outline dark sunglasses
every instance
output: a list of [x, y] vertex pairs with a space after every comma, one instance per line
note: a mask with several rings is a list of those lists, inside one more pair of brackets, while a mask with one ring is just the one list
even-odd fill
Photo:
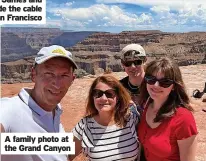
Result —
[[139, 59], [138, 60], [130, 61], [122, 61], [122, 64], [127, 67], [130, 67], [133, 63], [135, 66], [142, 65], [143, 64], [143, 60]]
[[167, 88], [173, 84], [174, 84], [174, 81], [168, 78], [157, 79], [155, 76], [150, 76], [146, 75], [145, 78], [146, 83], [151, 84], [149, 85], [153, 85], [158, 81], [159, 82], [159, 86], [164, 87], [162, 88]]
[[93, 97], [95, 98], [99, 98], [103, 96], [104, 93], [106, 97], [109, 98], [115, 98], [116, 97], [116, 93], [115, 90], [111, 89], [104, 91], [98, 89], [94, 89], [92, 93]]

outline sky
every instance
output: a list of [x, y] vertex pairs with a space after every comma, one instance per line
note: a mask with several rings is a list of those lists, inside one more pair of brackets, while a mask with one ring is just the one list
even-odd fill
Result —
[[60, 28], [61, 30], [84, 31], [103, 31], [107, 32], [118, 33], [124, 31], [149, 30], [160, 30], [164, 32], [179, 32], [202, 31], [206, 31], [206, 0], [72, 0], [74, 1], [66, 0], [46, 0], [46, 24], [42, 25], [34, 26], [37, 27], [47, 27]]

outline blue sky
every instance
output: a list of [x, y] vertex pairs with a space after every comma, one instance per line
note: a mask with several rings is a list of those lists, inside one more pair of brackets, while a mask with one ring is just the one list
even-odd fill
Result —
[[87, 0], [72, 0], [74, 1], [66, 0], [47, 0], [46, 9], [47, 21], [46, 25], [40, 25], [37, 27], [57, 27], [63, 30], [84, 31], [102, 31], [113, 32], [117, 33], [123, 31], [146, 30], [159, 30], [167, 32], [178, 32], [201, 31], [206, 31], [206, 0]]

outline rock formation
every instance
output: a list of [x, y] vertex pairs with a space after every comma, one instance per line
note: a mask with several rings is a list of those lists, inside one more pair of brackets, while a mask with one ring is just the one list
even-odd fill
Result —
[[[120, 60], [121, 51], [124, 46], [131, 43], [139, 43], [144, 47], [148, 56], [148, 61], [162, 57], [169, 57], [177, 61], [179, 65], [184, 66], [186, 65], [206, 63], [206, 32], [173, 33], [162, 32], [157, 30], [145, 31], [124, 31], [120, 33], [96, 32], [65, 32], [58, 29], [47, 29], [43, 28], [38, 30], [37, 29], [25, 31], [20, 30], [21, 32], [17, 30], [13, 31], [11, 29], [3, 30], [2, 45], [2, 62], [10, 60], [17, 60], [31, 55], [35, 55], [38, 50], [42, 47], [54, 44], [62, 45], [72, 52], [75, 60], [80, 68], [86, 72], [84, 73], [95, 74], [106, 71], [116, 71], [114, 72], [122, 71]], [[2, 64], [2, 78], [5, 80], [10, 79], [16, 76], [19, 80], [24, 79], [30, 64], [25, 60], [21, 62], [23, 67], [21, 68], [17, 67], [16, 63], [13, 64], [14, 67], [8, 66], [7, 62]], [[18, 69], [18, 71], [14, 71], [14, 69]], [[11, 73], [16, 72], [15, 75]], [[18, 75], [22, 76], [17, 77]]]
[[115, 34], [103, 32], [99, 33], [95, 33], [91, 35], [83, 41], [77, 44], [71, 48], [68, 49], [73, 52], [76, 61], [78, 65], [89, 73], [95, 74], [94, 70], [97, 66], [105, 70], [110, 69], [113, 71], [121, 71], [122, 69], [120, 62], [120, 57], [122, 48], [128, 44], [133, 43], [139, 43], [144, 47], [149, 58], [149, 60], [158, 58], [163, 57], [169, 57], [177, 61], [179, 65], [187, 65], [205, 63], [206, 53], [206, 33], [204, 32], [175, 33], [167, 33], [159, 31], [125, 31], [118, 34]]
[[7, 28], [2, 28], [1, 35], [2, 39], [1, 40], [1, 55], [2, 53], [1, 61], [4, 62], [9, 62], [17, 60], [22, 59], [28, 56], [35, 55], [38, 51], [41, 48], [45, 46], [49, 46], [53, 44], [65, 46], [63, 47], [70, 47], [74, 45], [78, 42], [83, 40], [88, 36], [95, 32], [91, 32], [84, 31], [80, 32], [64, 32], [59, 29], [53, 28], [52, 29], [48, 28], [17, 28], [9, 27]]

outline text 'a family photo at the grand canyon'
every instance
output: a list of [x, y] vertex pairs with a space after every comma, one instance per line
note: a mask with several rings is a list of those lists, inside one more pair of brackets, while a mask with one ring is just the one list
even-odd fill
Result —
[[64, 156], [58, 155], [28, 155], [2, 156], [2, 161], [64, 161], [68, 160], [81, 161], [110, 161], [114, 160], [131, 161], [206, 161], [206, 57], [206, 31], [178, 32], [168, 32], [157, 30], [126, 30], [118, 33], [95, 31], [77, 31], [63, 30], [59, 28], [35, 27], [12, 27], [1, 27], [1, 97], [0, 118], [1, 132], [20, 133], [33, 132], [39, 133], [60, 132], [74, 133], [75, 155]]

